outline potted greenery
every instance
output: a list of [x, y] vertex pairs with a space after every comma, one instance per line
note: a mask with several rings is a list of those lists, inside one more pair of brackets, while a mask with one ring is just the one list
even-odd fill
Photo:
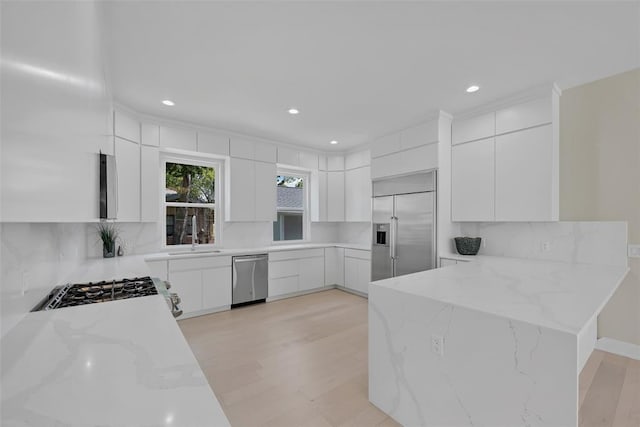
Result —
[[114, 223], [102, 222], [97, 226], [98, 233], [103, 244], [103, 258], [109, 258], [114, 257], [116, 252], [116, 241], [119, 235], [119, 232]]

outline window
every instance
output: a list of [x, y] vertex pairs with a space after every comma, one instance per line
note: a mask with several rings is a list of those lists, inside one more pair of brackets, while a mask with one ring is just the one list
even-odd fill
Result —
[[[201, 244], [214, 244], [216, 240], [216, 178], [219, 167], [217, 163], [191, 159], [167, 157], [164, 163], [165, 167], [165, 242], [166, 246], [181, 245], [190, 245], [195, 241]], [[195, 222], [197, 229], [193, 229], [193, 215], [197, 218]]]
[[307, 193], [308, 175], [298, 173], [279, 171], [276, 181], [277, 193], [277, 220], [273, 224], [273, 241], [279, 241], [302, 240], [306, 239], [307, 219]]

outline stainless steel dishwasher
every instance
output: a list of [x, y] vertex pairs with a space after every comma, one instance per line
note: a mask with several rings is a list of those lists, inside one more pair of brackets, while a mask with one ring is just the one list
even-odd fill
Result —
[[232, 282], [232, 308], [252, 303], [265, 302], [268, 295], [268, 254], [256, 254], [258, 255], [238, 256], [233, 257]]

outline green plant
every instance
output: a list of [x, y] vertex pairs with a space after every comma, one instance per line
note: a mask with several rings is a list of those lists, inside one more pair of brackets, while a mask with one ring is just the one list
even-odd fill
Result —
[[98, 234], [104, 246], [108, 248], [112, 248], [116, 240], [119, 236], [119, 231], [114, 223], [104, 222], [100, 222], [97, 227]]

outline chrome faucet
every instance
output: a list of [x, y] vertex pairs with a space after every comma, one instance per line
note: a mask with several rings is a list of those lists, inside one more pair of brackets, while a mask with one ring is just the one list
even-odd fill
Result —
[[192, 243], [191, 250], [194, 252], [198, 243], [198, 239], [197, 222], [196, 215], [192, 215]]

